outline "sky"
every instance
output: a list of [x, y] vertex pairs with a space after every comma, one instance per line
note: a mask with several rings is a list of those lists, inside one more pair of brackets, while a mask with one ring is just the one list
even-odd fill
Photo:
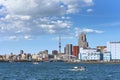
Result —
[[120, 41], [120, 12], [120, 0], [0, 0], [0, 54], [9, 54], [12, 52], [16, 54], [18, 54], [20, 50], [24, 50], [24, 52], [29, 53], [37, 53], [44, 50], [49, 50], [49, 54], [53, 50], [58, 50], [58, 43], [59, 35], [61, 35], [61, 39], [62, 51], [62, 53], [66, 44], [73, 44], [73, 46], [78, 45], [78, 37], [81, 32], [83, 32], [86, 34], [88, 43], [89, 43], [89, 47], [94, 48], [97, 46], [106, 46], [106, 42], [111, 41]]

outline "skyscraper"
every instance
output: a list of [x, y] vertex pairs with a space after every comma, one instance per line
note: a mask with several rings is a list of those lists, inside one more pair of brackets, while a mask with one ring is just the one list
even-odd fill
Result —
[[69, 60], [71, 55], [72, 55], [72, 44], [66, 44], [65, 51], [65, 53], [68, 57], [68, 61]]
[[78, 40], [78, 44], [81, 49], [81, 47], [84, 48], [88, 48], [88, 43], [86, 38], [86, 34], [85, 34], [82, 32], [79, 36]]

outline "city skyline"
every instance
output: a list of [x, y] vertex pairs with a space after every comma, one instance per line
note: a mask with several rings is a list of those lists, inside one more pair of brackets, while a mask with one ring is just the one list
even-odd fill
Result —
[[120, 40], [119, 33], [120, 35], [119, 29], [120, 31], [120, 19], [119, 0], [114, 1], [112, 0], [99, 0], [101, 1], [95, 0], [57, 0], [59, 1], [53, 0], [49, 1], [49, 0], [38, 1], [34, 0], [5, 0], [0, 0], [0, 50], [0, 54], [4, 54], [6, 53], [8, 54], [12, 52], [15, 53], [19, 53], [20, 50], [24, 50], [24, 52], [31, 53], [37, 53], [40, 51], [48, 49], [50, 54], [53, 50], [59, 50], [59, 35], [61, 35], [61, 46], [62, 52], [63, 52], [65, 45], [68, 44], [78, 45], [78, 35], [81, 31], [82, 32], [86, 33], [88, 44], [89, 42], [89, 47], [95, 47], [99, 45], [107, 45], [106, 41], [118, 41]]

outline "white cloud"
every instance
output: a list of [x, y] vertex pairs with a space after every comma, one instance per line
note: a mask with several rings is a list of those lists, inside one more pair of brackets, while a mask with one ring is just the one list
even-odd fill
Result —
[[32, 40], [32, 36], [30, 35], [25, 35], [24, 38], [28, 40]]
[[91, 0], [85, 0], [83, 1], [89, 4], [93, 3], [93, 1]]
[[93, 1], [91, 0], [0, 0], [0, 15], [2, 15], [2, 17], [0, 17], [0, 37], [7, 37], [10, 39], [30, 39], [30, 38], [39, 36], [45, 34], [68, 34], [70, 33], [70, 29], [72, 25], [72, 22], [70, 21], [70, 17], [64, 17], [68, 14], [71, 14], [79, 12], [82, 7], [85, 7], [93, 5]]
[[1, 4], [7, 9], [10, 14], [17, 15], [24, 15], [39, 16], [49, 16], [53, 15], [51, 16], [57, 15], [61, 15], [65, 14], [65, 11], [64, 7], [60, 7], [60, 6], [59, 2], [58, 2], [54, 0], [48, 1], [50, 0], [0, 0]]
[[92, 12], [94, 10], [92, 9], [87, 9], [86, 12]]
[[[62, 36], [61, 39], [64, 40], [74, 39], [74, 37], [72, 36]], [[52, 40], [59, 40], [59, 37], [54, 37], [56, 38], [52, 38]]]
[[75, 28], [75, 36], [78, 36], [81, 32], [88, 33], [98, 33], [99, 34], [104, 33], [104, 31], [91, 29], [87, 28], [82, 29], [78, 28]]
[[116, 21], [116, 22], [105, 23], [96, 25], [94, 26], [100, 26], [113, 27], [118, 26], [119, 28], [120, 24], [120, 21]]
[[16, 40], [17, 38], [17, 36], [9, 36], [9, 38], [7, 39], [12, 40]]
[[89, 33], [103, 33], [103, 31], [91, 29], [86, 29], [88, 28], [84, 29], [83, 28], [82, 32]]
[[80, 8], [80, 7], [85, 6], [89, 6], [93, 4], [93, 1], [91, 0], [49, 0], [51, 1], [47, 0], [0, 0], [0, 4], [4, 6], [5, 9], [7, 9], [8, 13], [16, 15], [25, 15], [40, 16], [49, 16], [62, 15], [70, 13], [74, 13], [79, 12]]

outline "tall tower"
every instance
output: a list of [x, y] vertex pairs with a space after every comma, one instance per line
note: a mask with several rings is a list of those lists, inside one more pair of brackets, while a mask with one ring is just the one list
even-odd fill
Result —
[[86, 38], [86, 34], [83, 33], [83, 32], [79, 35], [78, 44], [80, 48], [82, 47], [83, 48], [88, 48], [88, 43]]
[[61, 53], [61, 36], [59, 34], [59, 53]]

